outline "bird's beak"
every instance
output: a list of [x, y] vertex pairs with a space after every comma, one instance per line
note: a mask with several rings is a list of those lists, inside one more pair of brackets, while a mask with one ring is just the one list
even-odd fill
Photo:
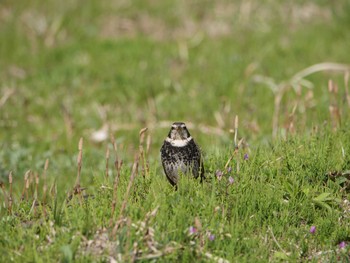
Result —
[[184, 139], [182, 133], [182, 127], [178, 126], [177, 128], [176, 126], [176, 131], [177, 131], [180, 137], [180, 139]]

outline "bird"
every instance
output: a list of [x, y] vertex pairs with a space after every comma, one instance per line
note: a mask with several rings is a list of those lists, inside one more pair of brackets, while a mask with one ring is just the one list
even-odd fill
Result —
[[184, 122], [174, 122], [160, 150], [161, 154], [161, 160], [163, 168], [167, 178], [171, 185], [176, 187], [181, 174], [188, 174], [193, 176], [194, 178], [198, 178], [200, 176], [201, 181], [205, 178], [204, 174], [204, 170], [203, 159], [200, 147], [196, 144], [194, 140], [190, 134]]

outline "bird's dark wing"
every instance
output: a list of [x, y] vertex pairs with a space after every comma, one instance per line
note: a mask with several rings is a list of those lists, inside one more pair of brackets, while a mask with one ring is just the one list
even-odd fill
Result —
[[166, 166], [171, 166], [171, 157], [172, 153], [170, 147], [171, 149], [171, 144], [168, 142], [164, 141], [164, 142], [160, 150], [161, 154], [161, 160], [164, 172], [168, 180], [172, 186], [176, 186], [176, 184], [168, 172], [169, 167]]
[[194, 169], [195, 175], [196, 179], [199, 175], [201, 179], [201, 181], [206, 178], [204, 174], [205, 172], [204, 170], [204, 166], [203, 157], [201, 149], [197, 143], [193, 140], [192, 139], [189, 143], [189, 147], [191, 148], [193, 164], [194, 165]]
[[201, 183], [204, 179], [205, 181], [205, 172], [204, 165], [203, 156], [201, 152], [200, 157], [200, 166], [199, 175], [201, 179]]

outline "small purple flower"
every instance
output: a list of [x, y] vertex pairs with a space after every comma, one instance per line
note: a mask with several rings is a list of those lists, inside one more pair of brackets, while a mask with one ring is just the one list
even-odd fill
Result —
[[229, 173], [232, 171], [232, 167], [228, 167], [227, 170], [228, 174]]
[[339, 247], [340, 249], [344, 249], [346, 247], [346, 243], [347, 242], [343, 241], [339, 243]]
[[189, 228], [189, 234], [191, 235], [197, 233], [197, 229], [195, 227], [191, 226]]
[[214, 241], [215, 237], [215, 235], [210, 233], [208, 237], [208, 238], [210, 241]]
[[223, 175], [223, 172], [220, 170], [216, 170], [216, 173], [215, 173], [218, 180], [221, 180]]
[[249, 158], [249, 156], [246, 152], [244, 155], [244, 160], [248, 160]]
[[310, 231], [311, 234], [315, 234], [316, 230], [316, 226], [311, 226]]
[[228, 179], [230, 185], [232, 185], [234, 183], [234, 179], [231, 175]]

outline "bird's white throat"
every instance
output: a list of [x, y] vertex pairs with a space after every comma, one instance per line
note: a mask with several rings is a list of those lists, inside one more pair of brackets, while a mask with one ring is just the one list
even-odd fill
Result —
[[168, 142], [173, 146], [178, 147], [182, 147], [187, 145], [192, 139], [192, 137], [191, 136], [186, 139], [172, 139], [167, 137], [166, 140]]

